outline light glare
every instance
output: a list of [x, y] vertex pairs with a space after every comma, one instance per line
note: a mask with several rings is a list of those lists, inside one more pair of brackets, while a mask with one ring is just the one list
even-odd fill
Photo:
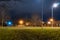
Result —
[[54, 8], [58, 7], [59, 3], [54, 3], [52, 7]]
[[22, 20], [20, 20], [19, 23], [21, 25], [25, 22]]
[[50, 20], [48, 23], [49, 24], [51, 24]]
[[53, 22], [53, 19], [51, 17], [50, 21]]

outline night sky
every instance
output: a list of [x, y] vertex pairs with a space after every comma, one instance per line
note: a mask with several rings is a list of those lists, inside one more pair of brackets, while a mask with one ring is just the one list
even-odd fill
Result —
[[[39, 14], [41, 17], [42, 11], [42, 0], [7, 0], [9, 1], [5, 0], [2, 1], [0, 0], [0, 4], [4, 4], [3, 3], [7, 4], [7, 5], [9, 8], [9, 14], [12, 19], [16, 20], [20, 18], [23, 18], [28, 17], [29, 18], [32, 14], [33, 13]], [[42, 17], [44, 17], [44, 21], [45, 21], [49, 18], [51, 17], [51, 8], [52, 4], [56, 2], [60, 2], [60, 0], [43, 0], [43, 12], [44, 16]], [[60, 4], [59, 7], [54, 9], [54, 17], [56, 20], [60, 20]]]

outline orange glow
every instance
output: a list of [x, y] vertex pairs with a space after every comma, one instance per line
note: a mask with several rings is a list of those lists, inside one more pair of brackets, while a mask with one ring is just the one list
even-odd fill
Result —
[[50, 21], [53, 22], [53, 19], [51, 17]]
[[49, 24], [51, 24], [50, 20], [48, 23]]
[[27, 21], [26, 25], [28, 26], [29, 24]]
[[24, 23], [23, 19], [22, 21], [21, 19], [19, 22], [20, 25], [23, 25]]

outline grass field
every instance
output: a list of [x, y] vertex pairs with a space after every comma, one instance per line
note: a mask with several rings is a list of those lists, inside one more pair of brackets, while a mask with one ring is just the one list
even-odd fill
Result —
[[4, 28], [6, 27], [1, 27], [0, 30], [0, 40], [60, 40], [60, 27], [8, 27]]

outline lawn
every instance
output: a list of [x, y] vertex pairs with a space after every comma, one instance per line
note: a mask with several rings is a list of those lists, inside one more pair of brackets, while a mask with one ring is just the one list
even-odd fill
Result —
[[52, 28], [53, 27], [45, 27], [47, 28], [43, 27], [34, 27], [36, 28], [32, 27], [24, 27], [22, 28], [18, 27], [14, 27], [16, 28], [12, 27], [11, 28], [9, 27], [7, 28], [0, 28], [0, 40], [60, 40], [60, 28], [56, 27]]

